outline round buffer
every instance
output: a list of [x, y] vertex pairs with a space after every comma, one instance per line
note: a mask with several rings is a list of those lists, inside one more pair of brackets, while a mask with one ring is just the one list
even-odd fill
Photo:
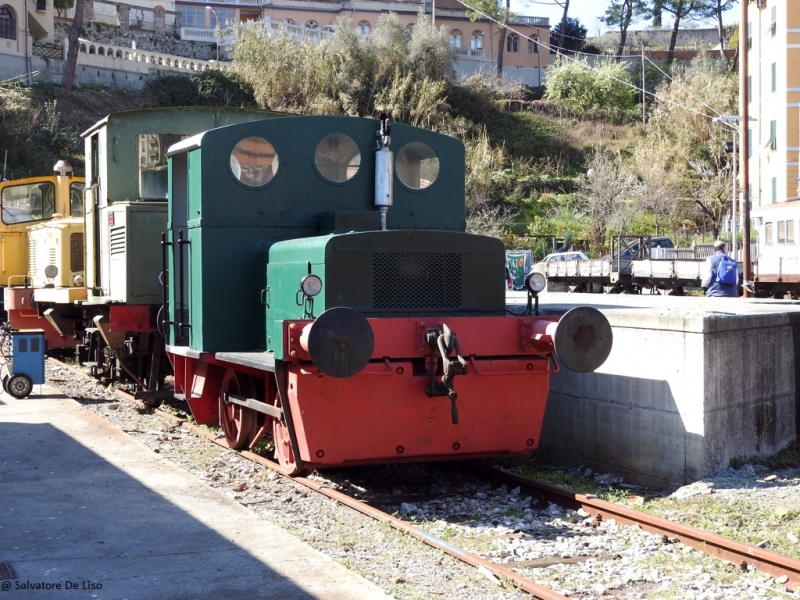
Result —
[[350, 377], [360, 372], [368, 363], [372, 355], [374, 347], [374, 335], [368, 320], [358, 311], [344, 307], [336, 307], [324, 311], [312, 324], [308, 337], [308, 352], [314, 365], [325, 375], [338, 378]]
[[581, 373], [594, 371], [604, 363], [611, 351], [613, 336], [611, 327], [605, 316], [595, 308], [583, 306], [571, 309], [561, 317], [557, 326], [554, 341], [556, 352], [560, 361], [570, 370]]

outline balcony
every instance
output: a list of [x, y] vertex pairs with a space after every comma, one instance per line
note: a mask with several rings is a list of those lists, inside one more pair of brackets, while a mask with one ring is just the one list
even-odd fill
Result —
[[537, 27], [549, 27], [549, 18], [544, 17], [526, 16], [517, 16], [510, 24], [519, 24]]

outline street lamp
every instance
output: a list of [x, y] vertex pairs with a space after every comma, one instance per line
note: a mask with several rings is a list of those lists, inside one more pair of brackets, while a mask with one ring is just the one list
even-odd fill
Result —
[[[714, 122], [722, 123], [730, 128], [733, 133], [733, 147], [732, 151], [733, 155], [732, 210], [731, 228], [732, 234], [733, 256], [734, 260], [738, 260], [737, 217], [737, 201], [738, 197], [737, 190], [737, 179], [738, 175], [737, 170], [737, 142], [739, 130], [739, 124], [742, 120], [741, 116], [722, 115], [713, 119]], [[749, 243], [749, 240], [744, 240], [745, 245]], [[756, 121], [750, 116], [749, 121]], [[744, 156], [742, 160], [748, 159]]]
[[[219, 26], [219, 21], [218, 16], [216, 12], [212, 7], [207, 5], [205, 9], [212, 12], [215, 18], [215, 31]], [[219, 65], [219, 38], [217, 38], [216, 43], [216, 60]]]

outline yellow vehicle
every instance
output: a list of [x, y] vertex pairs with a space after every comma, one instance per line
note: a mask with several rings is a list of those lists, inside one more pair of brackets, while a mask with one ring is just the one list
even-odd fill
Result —
[[[31, 285], [38, 274], [37, 264], [37, 254], [34, 247], [29, 244], [31, 231], [41, 225], [75, 219], [82, 224], [84, 178], [72, 176], [73, 168], [63, 159], [54, 166], [54, 175], [33, 177], [0, 182], [0, 286], [18, 286]], [[81, 227], [79, 251], [81, 266], [83, 261], [83, 236]], [[50, 261], [40, 266], [44, 269]]]

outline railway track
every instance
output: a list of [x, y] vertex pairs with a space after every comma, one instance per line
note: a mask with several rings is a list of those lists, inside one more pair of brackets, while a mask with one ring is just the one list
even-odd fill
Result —
[[[520, 489], [519, 495], [530, 495], [575, 511], [596, 527], [612, 520], [620, 524], [634, 525], [649, 533], [660, 536], [664, 544], [679, 542], [736, 565], [741, 570], [756, 569], [784, 583], [788, 591], [797, 588], [800, 583], [800, 561], [758, 547], [745, 544], [707, 532], [633, 510], [621, 505], [573, 493], [567, 490], [491, 468], [470, 466], [463, 469], [470, 475], [494, 485]], [[543, 600], [562, 599], [568, 597], [542, 585], [520, 573], [513, 561], [502, 564], [484, 558], [425, 530], [413, 523], [395, 516], [378, 507], [383, 506], [396, 507], [407, 501], [425, 501], [424, 495], [377, 496], [364, 492], [364, 488], [355, 485], [353, 489], [360, 490], [359, 497], [333, 489], [335, 485], [309, 478], [295, 477], [292, 481], [406, 534], [479, 569], [486, 577], [503, 579], [510, 585]], [[230, 450], [225, 440], [208, 430], [197, 426], [166, 410], [156, 410], [158, 414], [179, 426]], [[250, 451], [233, 451], [244, 458], [273, 470], [279, 469], [277, 463]], [[145, 408], [142, 403], [123, 391], [117, 390], [116, 394], [132, 404]], [[537, 561], [541, 565], [572, 562], [568, 557]], [[575, 557], [573, 562], [580, 562], [586, 558]]]

